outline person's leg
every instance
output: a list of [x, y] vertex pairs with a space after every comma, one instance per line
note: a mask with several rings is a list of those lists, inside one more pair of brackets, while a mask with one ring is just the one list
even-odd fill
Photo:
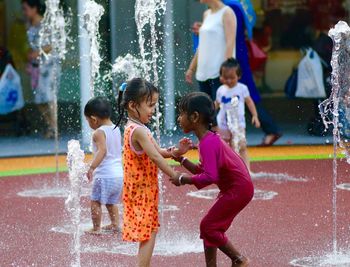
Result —
[[217, 265], [217, 248], [215, 247], [206, 247], [204, 244], [204, 250], [206, 263], [206, 267], [216, 267]]
[[231, 259], [232, 263], [232, 267], [241, 266], [248, 266], [248, 259], [242, 255], [235, 249], [230, 241], [229, 241], [224, 245], [219, 247], [220, 250]]
[[102, 214], [101, 203], [97, 201], [93, 201], [92, 199], [91, 204], [91, 216], [93, 224], [93, 229], [89, 232], [93, 233], [97, 233], [100, 232], [101, 228], [101, 222]]
[[[221, 193], [220, 197], [216, 201], [210, 209], [207, 214], [202, 220], [200, 224], [200, 237], [203, 239], [205, 248], [211, 248], [215, 247], [222, 248], [225, 252], [226, 244], [228, 243], [228, 239], [225, 233], [230, 226], [233, 220], [238, 213], [249, 203], [253, 196], [253, 186], [248, 182], [247, 185], [243, 185], [239, 187], [232, 189], [234, 193], [229, 192]], [[209, 249], [206, 254], [206, 259], [212, 263], [214, 259], [214, 254], [212, 249]], [[241, 256], [237, 252], [236, 257]], [[231, 261], [233, 262], [232, 256]]]
[[106, 207], [108, 211], [111, 223], [112, 224], [102, 227], [102, 228], [106, 230], [118, 231], [119, 227], [119, 213], [118, 208], [116, 204], [106, 204]]
[[56, 126], [56, 119], [54, 113], [54, 108], [52, 103], [46, 103], [44, 104], [38, 104], [38, 108], [40, 112], [40, 113], [44, 120], [47, 127], [45, 135], [46, 138], [53, 138], [54, 136], [54, 130]]
[[211, 89], [209, 81], [198, 81], [200, 91], [205, 93], [209, 95], [210, 97], [211, 95]]
[[246, 142], [245, 140], [239, 143], [239, 153], [241, 157], [245, 163], [247, 167], [249, 172], [251, 171], [250, 168], [250, 163], [248, 153]]
[[257, 111], [261, 126], [262, 129], [265, 134], [264, 141], [263, 139], [262, 145], [271, 145], [275, 142], [280, 138], [282, 134], [281, 134], [280, 130], [270, 115], [265, 109], [262, 105], [261, 103], [257, 103], [256, 106]]
[[149, 240], [140, 242], [138, 254], [138, 267], [149, 267], [151, 262], [151, 259], [153, 252], [155, 244], [156, 236], [157, 233], [156, 232], [152, 232]]
[[220, 81], [220, 80], [219, 76], [218, 78], [212, 79], [209, 80], [210, 90], [210, 95], [213, 101], [217, 100], [216, 99], [216, 93], [218, 88], [222, 85]]
[[270, 115], [265, 109], [262, 105], [261, 103], [257, 103], [256, 106], [257, 111], [259, 120], [260, 120], [262, 130], [266, 135], [275, 134], [280, 134], [279, 129], [274, 121]]
[[217, 131], [222, 140], [224, 140], [226, 143], [230, 145], [231, 144], [232, 136], [231, 132], [227, 129], [224, 129], [218, 128], [218, 131]]

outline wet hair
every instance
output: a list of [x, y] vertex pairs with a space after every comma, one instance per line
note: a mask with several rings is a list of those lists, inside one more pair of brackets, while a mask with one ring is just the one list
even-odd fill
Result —
[[37, 8], [37, 11], [41, 16], [44, 15], [46, 8], [45, 4], [42, 1], [44, 0], [22, 0], [21, 2], [22, 4], [25, 3], [32, 8]]
[[117, 103], [119, 116], [118, 121], [116, 125], [119, 125], [124, 116], [125, 110], [127, 110], [128, 104], [132, 101], [139, 105], [142, 101], [146, 100], [146, 102], [150, 101], [155, 93], [159, 94], [158, 88], [148, 81], [142, 78], [134, 78], [128, 81], [124, 90], [119, 90]]
[[101, 119], [107, 119], [111, 117], [112, 111], [111, 105], [107, 98], [99, 96], [93, 98], [89, 100], [85, 106], [84, 111], [84, 115], [88, 117], [95, 116]]
[[180, 112], [183, 112], [187, 114], [187, 116], [191, 116], [193, 113], [198, 112], [201, 119], [202, 119], [202, 123], [206, 124], [209, 130], [210, 129], [211, 129], [215, 119], [215, 109], [214, 104], [212, 100], [209, 96], [208, 94], [201, 92], [193, 92], [186, 95], [181, 99], [178, 107]]
[[228, 59], [222, 63], [221, 67], [220, 68], [220, 77], [222, 74], [223, 68], [236, 68], [237, 74], [239, 76], [243, 75], [242, 74], [241, 68], [238, 61], [234, 58], [230, 58]]

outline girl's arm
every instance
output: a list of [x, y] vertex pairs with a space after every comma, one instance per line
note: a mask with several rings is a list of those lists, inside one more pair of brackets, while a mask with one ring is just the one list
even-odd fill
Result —
[[220, 103], [216, 100], [215, 99], [214, 105], [216, 110], [220, 109]]
[[245, 98], [245, 102], [252, 116], [252, 124], [257, 128], [261, 127], [260, 126], [260, 121], [259, 121], [257, 112], [256, 107], [251, 97], [249, 96]]
[[225, 11], [223, 18], [223, 22], [225, 35], [226, 41], [226, 48], [225, 55], [226, 59], [234, 57], [235, 59], [236, 55], [233, 55], [234, 48], [236, 44], [236, 28], [237, 24], [236, 17], [232, 9], [230, 8]]
[[[201, 146], [201, 163], [199, 167], [197, 164], [197, 170], [193, 169], [195, 175], [191, 176], [187, 175], [183, 175], [183, 174], [178, 177], [171, 177], [170, 181], [177, 186], [185, 184], [193, 184], [199, 189], [214, 183], [217, 183], [219, 179], [219, 164], [222, 160], [220, 157], [218, 152], [220, 144], [220, 140], [215, 140], [217, 141], [211, 142], [209, 145], [208, 142], [205, 146]], [[187, 165], [184, 166], [187, 167], [192, 168], [196, 165], [187, 161], [182, 163]]]
[[183, 167], [184, 167], [193, 174], [199, 174], [201, 172], [201, 168], [198, 165], [193, 163], [185, 157], [181, 157], [175, 160], [179, 162], [180, 162]]
[[105, 156], [107, 151], [106, 144], [106, 138], [104, 133], [102, 130], [98, 130], [94, 132], [93, 136], [93, 140], [96, 145], [97, 150], [92, 161], [90, 165], [89, 172], [88, 170], [87, 176], [90, 182], [92, 180], [92, 176], [93, 172], [100, 164], [103, 160]]
[[179, 176], [167, 163], [160, 153], [158, 151], [156, 147], [153, 142], [150, 142], [150, 138], [148, 134], [147, 130], [141, 127], [139, 127], [134, 130], [134, 132], [132, 136], [132, 142], [137, 144], [160, 169], [167, 175], [173, 178], [174, 177], [175, 178]]
[[185, 74], [185, 78], [186, 82], [190, 83], [191, 84], [193, 83], [192, 80], [193, 75], [195, 72], [197, 68], [198, 52], [198, 48], [193, 58], [192, 59], [188, 69]]
[[166, 148], [161, 148], [154, 139], [153, 137], [152, 139], [152, 143], [153, 141], [154, 145], [163, 158], [173, 158], [175, 159], [180, 157], [184, 154], [190, 149], [192, 148], [192, 141], [188, 138], [182, 138], [179, 142], [178, 147], [172, 147], [165, 149]]

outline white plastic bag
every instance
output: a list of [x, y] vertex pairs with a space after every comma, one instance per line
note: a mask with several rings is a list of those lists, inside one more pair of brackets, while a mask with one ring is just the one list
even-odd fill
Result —
[[298, 72], [297, 87], [295, 95], [296, 97], [309, 98], [325, 98], [326, 96], [323, 79], [323, 72], [320, 58], [316, 51], [310, 48], [308, 48], [304, 57], [300, 62], [298, 66]]
[[0, 114], [7, 114], [19, 109], [21, 109], [24, 105], [22, 89], [20, 77], [16, 71], [11, 64], [7, 64], [5, 69], [0, 80]]

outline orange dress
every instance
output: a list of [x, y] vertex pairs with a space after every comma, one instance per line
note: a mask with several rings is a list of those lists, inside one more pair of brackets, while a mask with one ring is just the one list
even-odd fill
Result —
[[[136, 124], [131, 124], [125, 129], [124, 136], [123, 158], [124, 172], [124, 179], [123, 196], [122, 196], [124, 208], [123, 217], [123, 240], [128, 241], [140, 242], [150, 239], [152, 232], [156, 232], [159, 226], [158, 213], [158, 168], [143, 151], [137, 151], [132, 147], [131, 139], [133, 132], [137, 127], [144, 127]], [[151, 142], [151, 133], [149, 133], [150, 139]]]

